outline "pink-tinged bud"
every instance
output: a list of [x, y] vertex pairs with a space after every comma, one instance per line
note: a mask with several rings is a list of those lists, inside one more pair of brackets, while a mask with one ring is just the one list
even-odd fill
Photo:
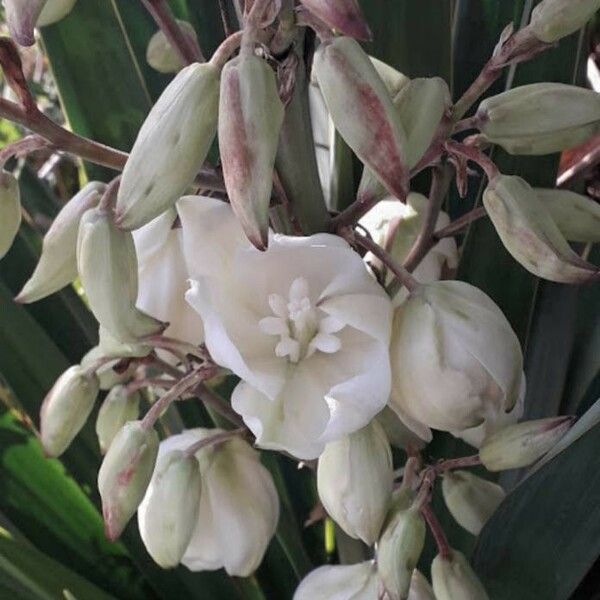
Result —
[[368, 41], [372, 40], [372, 33], [356, 0], [300, 0], [303, 5], [311, 12], [331, 28], [336, 30], [343, 34], [357, 39], [363, 41]]
[[47, 0], [5, 0], [4, 4], [5, 10], [5, 18], [12, 38], [21, 46], [30, 46], [35, 43], [34, 28]]
[[278, 94], [275, 74], [265, 61], [255, 56], [242, 56], [227, 63], [222, 72], [218, 132], [224, 179], [232, 208], [252, 244], [260, 250], [266, 250], [268, 242], [269, 208], [272, 186], [274, 164], [284, 112], [283, 105]]
[[369, 167], [392, 194], [403, 200], [408, 192], [408, 169], [406, 157], [406, 135], [386, 87], [369, 58], [356, 41], [346, 36], [322, 44], [316, 52], [313, 69], [336, 129], [364, 164]]
[[436, 555], [431, 566], [431, 574], [434, 593], [437, 600], [489, 600], [489, 596], [464, 555], [459, 551], [452, 549], [449, 556]]

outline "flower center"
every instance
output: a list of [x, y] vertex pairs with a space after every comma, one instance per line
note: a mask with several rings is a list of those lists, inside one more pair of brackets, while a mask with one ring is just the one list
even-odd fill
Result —
[[340, 331], [345, 325], [339, 320], [325, 314], [317, 306], [312, 304], [309, 295], [309, 288], [307, 280], [302, 277], [298, 277], [291, 283], [287, 300], [284, 296], [277, 294], [270, 294], [268, 298], [269, 305], [274, 315], [263, 318], [259, 323], [259, 327], [262, 332], [268, 335], [279, 336], [279, 341], [274, 349], [277, 357], [286, 357], [291, 363], [297, 363], [301, 360], [310, 356], [317, 351], [328, 353], [336, 353], [341, 347], [341, 340], [334, 334]]

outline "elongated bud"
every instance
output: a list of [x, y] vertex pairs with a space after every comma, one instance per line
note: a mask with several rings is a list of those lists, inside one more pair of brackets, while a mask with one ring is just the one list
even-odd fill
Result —
[[434, 559], [431, 566], [432, 582], [436, 600], [488, 600], [488, 596], [483, 586], [464, 555], [459, 551], [452, 549], [449, 558], [438, 554]]
[[219, 78], [219, 69], [209, 63], [199, 64], [195, 63], [182, 70], [167, 87], [151, 110], [140, 130], [123, 172], [116, 205], [117, 225], [124, 229], [136, 229], [147, 223], [173, 205], [191, 183], [204, 162], [216, 133], [218, 112]]
[[[181, 57], [173, 47], [162, 30], [158, 30], [151, 38], [148, 44], [146, 52], [146, 60], [151, 67], [161, 73], [174, 73], [180, 71], [185, 65]], [[194, 28], [189, 22], [181, 20], [176, 21], [185, 36], [193, 43], [197, 45], [197, 35]]]
[[519, 155], [541, 155], [560, 151], [577, 145], [587, 140], [600, 130], [600, 95], [594, 91], [559, 83], [538, 83], [519, 87], [486, 99], [479, 106], [477, 114], [481, 121], [480, 130], [487, 141], [501, 146], [509, 153]]
[[5, 16], [11, 37], [21, 46], [30, 46], [35, 43], [34, 28], [45, 5], [48, 0], [4, 0]]
[[158, 459], [155, 472], [144, 503], [145, 507], [145, 520], [149, 524], [144, 536], [145, 546], [155, 562], [164, 568], [174, 567], [179, 564], [189, 544], [197, 522], [201, 491], [201, 475], [198, 460], [193, 456], [188, 456], [180, 450], [175, 450], [162, 456]]
[[47, 456], [58, 457], [65, 451], [84, 425], [94, 405], [99, 389], [99, 381], [95, 374], [86, 374], [80, 366], [76, 365], [66, 370], [58, 379], [43, 401], [40, 414], [41, 424], [40, 428], [42, 445]]
[[159, 445], [159, 437], [154, 429], [146, 430], [139, 421], [130, 421], [123, 426], [113, 440], [103, 461], [98, 474], [98, 489], [101, 496], [106, 535], [111, 540], [117, 539], [130, 519], [134, 514], [143, 498], [151, 478], [155, 464]]
[[362, 41], [370, 41], [372, 38], [372, 34], [359, 6], [357, 0], [300, 0], [303, 5], [332, 29], [336, 30], [344, 35], [352, 37]]
[[331, 516], [349, 536], [363, 540], [367, 545], [371, 545], [377, 540], [389, 506], [393, 483], [393, 471], [391, 449], [385, 433], [379, 423], [372, 421], [369, 425], [358, 431], [328, 444], [319, 459], [317, 475], [318, 494], [324, 507]]
[[134, 341], [138, 338], [158, 333], [164, 328], [164, 324], [137, 309], [135, 305], [138, 289], [138, 273], [134, 242], [131, 233], [119, 230], [113, 224], [105, 211], [98, 209], [91, 209], [84, 214], [80, 223], [77, 246], [77, 258], [78, 270], [93, 313], [101, 325], [107, 330], [110, 335], [120, 341]]
[[535, 275], [555, 282], [572, 283], [583, 283], [598, 277], [598, 268], [584, 260], [573, 251], [541, 200], [527, 182], [516, 176], [499, 175], [488, 186], [483, 196], [483, 203], [490, 218], [506, 249], [522, 266]]
[[102, 455], [106, 453], [116, 435], [126, 422], [136, 420], [139, 416], [140, 393], [137, 391], [129, 394], [126, 386], [122, 385], [117, 385], [111, 389], [100, 408], [96, 422], [96, 431]]
[[566, 190], [535, 188], [535, 193], [542, 202], [560, 231], [567, 240], [576, 242], [593, 243], [600, 242], [600, 204], [586, 196]]
[[255, 55], [236, 58], [227, 63], [222, 72], [218, 131], [224, 178], [231, 205], [248, 238], [254, 246], [264, 251], [268, 245], [269, 205], [271, 196], [274, 164], [284, 112], [283, 105], [279, 97], [274, 72], [265, 61]]
[[447, 507], [454, 518], [462, 527], [474, 535], [478, 535], [485, 524], [496, 510], [499, 505], [505, 497], [505, 492], [499, 485], [476, 476], [467, 471], [460, 470], [445, 472], [442, 484], [443, 497]]
[[416, 569], [412, 573], [409, 593], [407, 599], [408, 600], [436, 600], [433, 590], [428, 581], [422, 573]]
[[63, 207], [54, 220], [50, 228], [44, 237], [41, 256], [32, 275], [16, 298], [16, 302], [27, 303], [34, 302], [55, 292], [72, 282], [77, 276], [77, 239], [80, 221], [84, 213], [98, 204], [101, 194], [106, 186], [98, 182], [90, 182]]
[[594, 15], [600, 7], [600, 0], [544, 0], [532, 10], [530, 25], [532, 31], [539, 40], [546, 43], [553, 43], [583, 27]]
[[388, 594], [390, 600], [401, 600], [407, 598], [410, 587], [412, 576], [422, 551], [425, 539], [426, 528], [424, 520], [417, 508], [413, 506], [407, 509], [401, 509], [393, 512], [378, 543], [377, 556], [377, 565], [378, 573]]
[[548, 452], [565, 434], [572, 426], [574, 418], [570, 416], [563, 416], [536, 420], [527, 421], [504, 428], [488, 437], [480, 449], [480, 458], [483, 465], [490, 471], [498, 471], [529, 466]]
[[37, 20], [36, 25], [38, 28], [52, 24], [61, 20], [69, 14], [73, 8], [77, 0], [47, 0]]
[[18, 182], [12, 174], [3, 170], [0, 174], [0, 259], [4, 257], [9, 250], [16, 236], [20, 226], [22, 217], [21, 212], [20, 192]]
[[354, 39], [342, 37], [321, 44], [315, 55], [313, 68], [333, 122], [343, 138], [364, 164], [370, 168], [392, 194], [401, 199], [405, 198], [408, 190], [408, 169], [406, 159], [406, 135], [399, 120], [388, 91], [369, 58]]

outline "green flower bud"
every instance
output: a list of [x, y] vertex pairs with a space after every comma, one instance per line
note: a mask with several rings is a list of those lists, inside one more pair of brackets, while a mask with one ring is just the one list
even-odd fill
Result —
[[255, 55], [238, 57], [228, 62], [222, 71], [218, 131], [224, 178], [231, 205], [247, 236], [254, 246], [263, 251], [268, 245], [269, 208], [272, 188], [273, 172], [280, 131], [284, 115], [284, 108], [278, 94], [275, 74], [265, 61]]
[[399, 120], [388, 91], [369, 58], [355, 40], [344, 36], [322, 44], [316, 52], [313, 66], [315, 74], [332, 119], [339, 133], [364, 164], [370, 168], [393, 195], [404, 199], [408, 190], [408, 169], [406, 161], [406, 135]]
[[18, 182], [12, 174], [3, 170], [0, 174], [0, 259], [4, 257], [9, 250], [16, 236], [20, 226], [22, 217], [21, 212], [20, 192]]
[[159, 437], [154, 429], [146, 430], [139, 421], [130, 421], [124, 425], [114, 438], [103, 461], [98, 474], [98, 489], [101, 496], [106, 535], [111, 541], [117, 539], [130, 519], [136, 511], [143, 498], [153, 473], [159, 446]]
[[432, 582], [436, 600], [488, 600], [488, 596], [482, 584], [462, 553], [453, 549], [449, 557], [438, 555], [434, 558], [431, 567]]
[[44, 237], [41, 256], [32, 275], [16, 298], [16, 302], [27, 303], [34, 302], [55, 292], [72, 282], [77, 276], [77, 259], [76, 254], [78, 233], [80, 221], [84, 213], [98, 204], [101, 194], [106, 186], [98, 182], [90, 182], [83, 188], [63, 207], [54, 220], [50, 228]]
[[559, 83], [538, 83], [519, 87], [486, 99], [480, 104], [477, 114], [481, 121], [480, 130], [487, 141], [502, 146], [508, 153], [520, 155], [539, 155], [557, 152], [577, 145], [590, 138], [600, 130], [600, 95], [594, 91]]
[[483, 203], [490, 218], [505, 247], [515, 260], [534, 275], [556, 282], [571, 283], [581, 283], [589, 281], [599, 276], [597, 267], [585, 261], [573, 251], [541, 200], [528, 183], [519, 177], [499, 175], [488, 186], [483, 196]]
[[480, 449], [479, 455], [482, 463], [489, 471], [498, 471], [529, 466], [548, 452], [567, 432], [571, 427], [574, 421], [572, 416], [562, 416], [522, 422], [515, 425], [509, 426], [493, 434], [486, 439]]
[[129, 394], [125, 385], [117, 385], [112, 388], [102, 404], [99, 411], [96, 422], [96, 432], [98, 437], [101, 453], [105, 454], [117, 433], [122, 428], [125, 423], [135, 420], [139, 417], [139, 405], [141, 397], [138, 391]]
[[52, 24], [61, 20], [69, 14], [73, 8], [77, 0], [47, 0], [37, 20], [36, 25], [38, 28]]
[[40, 418], [40, 434], [42, 445], [47, 456], [55, 457], [59, 456], [65, 451], [84, 425], [94, 405], [99, 389], [99, 381], [95, 374], [86, 374], [83, 368], [77, 365], [69, 368], [60, 376], [46, 396], [41, 407]]
[[499, 485], [476, 476], [467, 471], [460, 470], [445, 472], [442, 484], [442, 490], [445, 503], [455, 520], [465, 529], [474, 535], [478, 535], [485, 524], [496, 510], [499, 505], [505, 497], [505, 492]]
[[357, 0], [300, 0], [303, 5], [311, 12], [331, 28], [336, 30], [343, 34], [357, 39], [363, 41], [368, 41], [372, 39], [372, 34], [359, 6]]
[[[162, 30], [158, 30], [151, 38], [148, 44], [146, 52], [146, 59], [148, 63], [152, 68], [161, 73], [174, 73], [183, 69], [185, 65], [180, 56], [173, 47]], [[194, 44], [198, 43], [196, 32], [194, 28], [189, 22], [177, 19], [177, 23], [185, 36]]]
[[600, 0], [543, 0], [532, 10], [530, 25], [532, 31], [539, 40], [546, 43], [553, 43], [583, 27], [594, 15], [600, 7]]
[[138, 338], [158, 333], [165, 325], [134, 307], [138, 291], [138, 270], [134, 243], [131, 233], [119, 230], [114, 226], [106, 212], [98, 209], [91, 209], [82, 216], [77, 245], [77, 258], [78, 270], [92, 311], [99, 322], [111, 336], [120, 341], [134, 341]]
[[35, 43], [34, 28], [45, 5], [48, 0], [4, 0], [5, 18], [11, 36], [20, 46], [31, 46]]
[[205, 160], [216, 133], [218, 112], [219, 80], [219, 69], [210, 63], [195, 63], [181, 70], [162, 94], [151, 110], [140, 130], [123, 172], [116, 203], [117, 225], [124, 229], [136, 229], [147, 223], [173, 205], [191, 183]]

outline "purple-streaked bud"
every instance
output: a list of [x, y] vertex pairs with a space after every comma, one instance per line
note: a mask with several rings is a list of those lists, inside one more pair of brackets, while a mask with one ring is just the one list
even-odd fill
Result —
[[30, 46], [35, 43], [34, 28], [47, 0], [5, 0], [4, 4], [5, 10], [5, 18], [12, 38], [21, 46]]
[[305, 7], [327, 25], [343, 34], [357, 39], [363, 41], [370, 41], [372, 38], [372, 33], [356, 0], [300, 0]]

